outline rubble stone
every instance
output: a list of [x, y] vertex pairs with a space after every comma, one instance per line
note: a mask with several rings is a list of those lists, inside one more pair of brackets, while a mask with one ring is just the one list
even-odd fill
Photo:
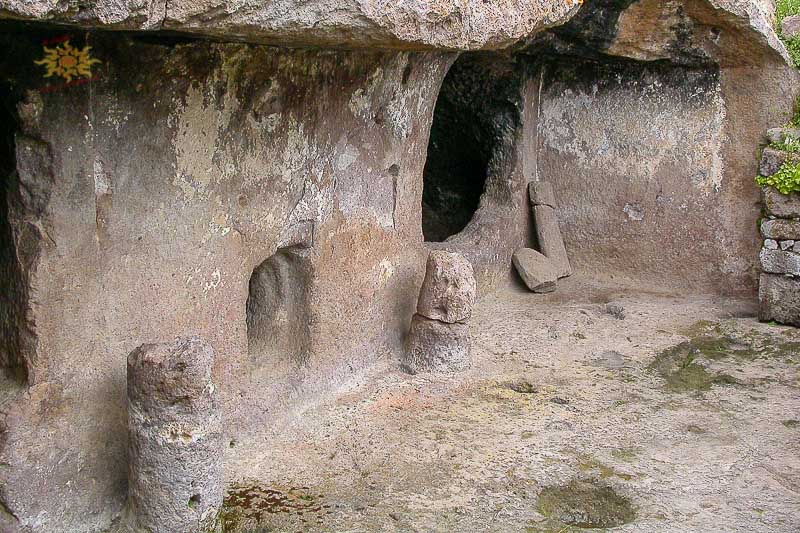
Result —
[[760, 275], [759, 296], [760, 305], [759, 312], [759, 319], [763, 321], [775, 321], [781, 323], [800, 327], [800, 279], [793, 278], [782, 275], [764, 273]]
[[416, 314], [412, 319], [411, 328], [406, 343], [406, 354], [403, 366], [406, 371], [413, 374], [421, 372], [455, 372], [467, 369], [471, 366], [470, 335], [468, 325], [461, 323], [446, 323]]
[[427, 318], [449, 323], [454, 323], [466, 320], [470, 317], [476, 296], [477, 288], [471, 263], [462, 254], [438, 250], [434, 250], [429, 253], [426, 268], [426, 274], [420, 292], [417, 308], [417, 313]]
[[794, 220], [778, 219], [764, 220], [761, 225], [761, 234], [765, 239], [786, 240], [800, 240], [800, 221]]
[[763, 246], [765, 249], [772, 250], [776, 250], [780, 247], [779, 246], [777, 241], [772, 239], [766, 239]]
[[800, 254], [790, 251], [762, 249], [760, 255], [761, 264], [764, 271], [768, 273], [781, 274], [787, 274], [800, 276]]
[[786, 251], [784, 250], [789, 250], [793, 248], [795, 241], [793, 240], [784, 240], [786, 241], [781, 241], [779, 244], [780, 249]]
[[763, 176], [773, 176], [787, 160], [796, 163], [800, 158], [797, 154], [791, 154], [787, 152], [768, 147], [763, 150], [761, 160], [759, 166], [759, 173]]
[[765, 187], [762, 189], [764, 202], [768, 213], [777, 217], [792, 218], [800, 218], [800, 194], [794, 193], [787, 195], [782, 194], [772, 187]]
[[780, 143], [784, 142], [788, 139], [800, 139], [800, 129], [796, 128], [779, 127], [767, 130], [767, 140], [771, 143]]
[[218, 396], [211, 378], [214, 355], [211, 347], [195, 336], [170, 343], [142, 345], [129, 355], [127, 367], [129, 442], [129, 465], [128, 498], [124, 521], [129, 530], [156, 533], [205, 531], [211, 526], [222, 503], [223, 491], [222, 468], [222, 430]]
[[781, 24], [781, 32], [783, 37], [788, 39], [792, 39], [800, 35], [800, 15], [793, 15], [783, 18]]
[[546, 293], [555, 291], [558, 277], [558, 270], [551, 260], [542, 254], [532, 249], [526, 248], [520, 248], [514, 252], [512, 259], [514, 266], [525, 284], [531, 291], [539, 293]]

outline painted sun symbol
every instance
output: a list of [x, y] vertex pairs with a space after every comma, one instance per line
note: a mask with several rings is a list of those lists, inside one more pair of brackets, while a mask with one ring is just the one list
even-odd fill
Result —
[[89, 56], [90, 46], [86, 46], [82, 49], [77, 48], [70, 45], [69, 41], [65, 41], [64, 43], [54, 48], [44, 47], [45, 57], [38, 61], [34, 61], [35, 64], [44, 66], [47, 70], [43, 77], [50, 77], [54, 75], [60, 76], [69, 82], [76, 77], [92, 77], [91, 69], [94, 64], [102, 62]]

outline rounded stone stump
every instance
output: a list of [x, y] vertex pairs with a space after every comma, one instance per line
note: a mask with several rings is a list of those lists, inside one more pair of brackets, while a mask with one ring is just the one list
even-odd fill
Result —
[[189, 533], [210, 531], [213, 527], [223, 499], [222, 460], [223, 444], [219, 401], [211, 378], [214, 355], [212, 348], [198, 338], [187, 338], [170, 343], [142, 345], [129, 355], [127, 365], [128, 419], [129, 429], [129, 489], [124, 521], [127, 531], [146, 531], [152, 533]]

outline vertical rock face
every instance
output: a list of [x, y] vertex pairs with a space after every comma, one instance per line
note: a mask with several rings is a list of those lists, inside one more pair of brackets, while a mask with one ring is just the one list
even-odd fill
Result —
[[125, 515], [125, 525], [131, 531], [148, 531], [152, 533], [167, 533], [179, 531], [188, 533], [206, 531], [213, 523], [222, 502], [223, 491], [222, 468], [222, 427], [218, 395], [212, 380], [213, 349], [198, 338], [187, 338], [167, 344], [143, 345], [129, 355], [127, 369], [129, 434], [129, 463], [128, 500]]

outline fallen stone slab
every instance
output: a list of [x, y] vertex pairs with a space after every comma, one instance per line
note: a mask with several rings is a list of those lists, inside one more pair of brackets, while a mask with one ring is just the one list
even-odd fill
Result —
[[170, 343], [142, 345], [129, 355], [127, 366], [129, 446], [128, 498], [124, 515], [122, 531], [148, 531], [152, 533], [166, 533], [178, 531], [189, 533], [210, 531], [223, 499], [222, 458], [223, 448], [220, 409], [217, 393], [211, 378], [214, 355], [211, 347], [198, 338], [187, 338]]
[[558, 277], [558, 271], [556, 267], [550, 259], [535, 250], [528, 248], [520, 248], [513, 253], [512, 261], [516, 269], [523, 281], [530, 290], [537, 293], [547, 293], [555, 291]]
[[788, 195], [784, 195], [772, 187], [762, 187], [763, 198], [767, 213], [780, 218], [800, 218], [800, 194], [796, 193], [792, 193]]
[[783, 219], [771, 219], [762, 221], [761, 226], [761, 234], [765, 239], [782, 240], [800, 240], [800, 221]]
[[403, 369], [412, 374], [423, 372], [455, 372], [468, 369], [471, 365], [471, 357], [469, 325], [462, 323], [446, 323], [415, 314], [412, 319], [410, 331], [406, 341], [405, 358], [403, 364]]
[[549, 204], [556, 204], [551, 185], [546, 182], [531, 182], [528, 187], [533, 211], [538, 243], [541, 253], [552, 261], [557, 271], [558, 278], [570, 276], [572, 272], [567, 253], [561, 233], [555, 207]]
[[800, 327], [800, 279], [793, 278], [783, 275], [761, 273], [759, 287], [759, 319], [763, 321], [775, 321], [781, 323]]
[[778, 274], [787, 274], [796, 276], [800, 276], [800, 254], [787, 250], [774, 250], [762, 248], [760, 256], [761, 265], [764, 272]]
[[461, 322], [470, 318], [476, 297], [477, 289], [473, 269], [469, 260], [461, 254], [440, 250], [430, 251], [426, 266], [426, 274], [421, 288], [417, 306], [417, 313], [427, 318], [449, 323]]

